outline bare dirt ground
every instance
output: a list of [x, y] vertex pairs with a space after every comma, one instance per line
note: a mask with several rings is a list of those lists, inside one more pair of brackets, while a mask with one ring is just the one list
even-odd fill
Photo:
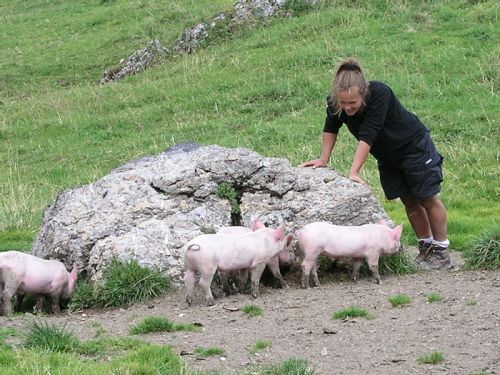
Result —
[[[79, 312], [41, 318], [57, 324], [64, 324], [83, 340], [94, 338], [100, 330], [114, 336], [127, 335], [130, 327], [151, 316], [163, 316], [175, 322], [198, 323], [202, 326], [200, 332], [172, 332], [140, 335], [141, 339], [164, 345], [171, 345], [180, 353], [191, 368], [205, 371], [218, 370], [226, 374], [238, 374], [262, 365], [275, 364], [289, 358], [307, 359], [317, 374], [500, 374], [500, 271], [467, 271], [460, 269], [463, 263], [458, 253], [452, 253], [453, 270], [444, 271], [427, 271], [405, 276], [382, 276], [382, 285], [375, 285], [368, 276], [355, 283], [351, 281], [331, 281], [318, 288], [301, 289], [296, 281], [284, 275], [291, 288], [285, 289], [262, 288], [260, 298], [254, 299], [249, 295], [237, 295], [216, 299], [216, 306], [206, 307], [200, 295], [191, 308], [186, 306], [182, 289], [163, 298], [125, 309], [113, 309]], [[373, 315], [373, 319], [357, 318], [342, 320], [331, 319], [334, 313], [351, 306], [356, 306], [366, 309]], [[221, 348], [226, 353], [222, 356], [198, 358], [194, 352], [199, 346]], [[443, 353], [446, 359], [438, 364], [421, 364], [418, 359], [435, 351]], [[403, 307], [393, 307], [387, 298], [403, 293], [411, 297], [411, 303]], [[22, 328], [26, 317], [5, 318], [0, 317], [0, 326]], [[242, 306], [255, 303], [264, 309], [261, 316], [250, 317], [241, 311]], [[257, 354], [252, 354], [250, 350], [257, 340], [269, 340], [272, 346]], [[445, 298], [441, 302], [428, 303], [426, 296], [434, 292]]]

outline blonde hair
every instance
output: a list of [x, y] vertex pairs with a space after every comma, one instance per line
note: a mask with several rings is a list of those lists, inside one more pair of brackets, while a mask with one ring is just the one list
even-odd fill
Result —
[[353, 88], [356, 87], [362, 99], [363, 104], [366, 104], [366, 99], [369, 93], [369, 83], [364, 76], [363, 71], [359, 62], [352, 58], [343, 61], [339, 66], [334, 77], [331, 90], [331, 97], [335, 107], [335, 114], [339, 114], [341, 112], [341, 108], [338, 102], [338, 93], [342, 91], [349, 91]]

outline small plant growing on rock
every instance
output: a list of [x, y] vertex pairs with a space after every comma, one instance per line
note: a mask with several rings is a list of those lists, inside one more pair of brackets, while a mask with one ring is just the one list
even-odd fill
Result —
[[231, 213], [237, 215], [239, 215], [241, 211], [240, 212], [240, 207], [238, 202], [238, 198], [239, 194], [234, 187], [230, 184], [226, 182], [222, 182], [218, 187], [217, 193], [218, 197], [224, 199], [228, 199], [231, 205]]

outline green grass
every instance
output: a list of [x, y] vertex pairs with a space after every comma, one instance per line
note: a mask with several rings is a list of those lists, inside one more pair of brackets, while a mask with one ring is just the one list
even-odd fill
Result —
[[417, 271], [417, 267], [412, 256], [408, 252], [404, 251], [391, 256], [384, 256], [380, 258], [379, 263], [379, 272], [386, 275], [390, 274], [399, 275], [415, 273]]
[[435, 293], [431, 293], [426, 296], [426, 298], [428, 303], [440, 302], [444, 300], [444, 297], [439, 294]]
[[146, 344], [144, 341], [129, 337], [117, 337], [106, 335], [100, 335], [98, 338], [85, 341], [80, 341], [75, 353], [87, 357], [102, 359], [113, 356], [120, 356], [126, 353], [132, 352], [140, 348]]
[[15, 230], [3, 232], [0, 232], [0, 251], [14, 250], [19, 251], [28, 252], [31, 247], [35, 233], [36, 232], [28, 229], [15, 229]]
[[[294, 358], [290, 358], [281, 363], [273, 365], [265, 366], [256, 373], [263, 375], [316, 375], [317, 373], [310, 365], [307, 360]], [[256, 372], [253, 371], [247, 374], [255, 374]]]
[[[170, 57], [162, 64], [141, 74], [104, 86], [96, 84], [104, 72], [156, 37], [170, 47], [183, 29], [231, 7], [234, 2], [227, 0], [193, 2], [120, 0], [101, 2], [32, 1], [25, 3], [1, 1], [0, 30], [0, 51], [3, 57], [0, 85], [0, 250], [28, 249], [41, 224], [43, 211], [61, 191], [95, 181], [129, 160], [160, 152], [176, 143], [187, 141], [231, 147], [247, 147], [267, 156], [288, 158], [294, 165], [319, 156], [325, 104], [333, 70], [341, 58], [354, 55], [363, 63], [369, 78], [383, 80], [391, 86], [407, 108], [415, 112], [430, 128], [438, 148], [445, 157], [445, 180], [441, 195], [449, 211], [449, 234], [453, 250], [468, 250], [474, 237], [497, 225], [500, 208], [497, 152], [499, 144], [498, 45], [499, 32], [495, 0], [475, 2], [430, 0], [425, 2], [391, 1], [346, 2], [339, 0], [323, 0], [317, 10], [300, 12], [301, 1], [293, 3], [298, 17], [272, 20], [238, 32], [234, 38], [215, 40], [194, 55]], [[401, 203], [384, 200], [375, 161], [371, 158], [361, 172], [393, 220], [405, 224], [404, 241], [410, 244], [416, 243]], [[349, 172], [356, 141], [343, 130], [330, 166], [342, 173]]]
[[446, 359], [443, 353], [438, 351], [434, 351], [434, 352], [421, 356], [418, 360], [419, 363], [424, 364], [437, 364], [442, 362]]
[[211, 347], [207, 348], [203, 347], [197, 347], [195, 350], [195, 354], [200, 357], [220, 356], [224, 355], [225, 354], [223, 349], [215, 347]]
[[464, 252], [465, 262], [465, 268], [470, 269], [484, 269], [491, 270], [500, 268], [500, 226], [497, 226], [490, 231], [476, 237], [473, 241], [471, 247]]
[[171, 286], [170, 281], [161, 273], [139, 265], [137, 261], [121, 262], [113, 260], [111, 264], [106, 270], [104, 274], [104, 287], [100, 291], [102, 300], [105, 301], [105, 306], [124, 306], [139, 302], [144, 302], [149, 299], [163, 295]]
[[240, 207], [238, 202], [238, 198], [239, 194], [233, 186], [226, 182], [224, 182], [218, 185], [217, 194], [219, 198], [225, 199], [229, 200], [231, 207], [231, 213], [236, 215], [240, 215]]
[[[382, 275], [399, 275], [415, 273], [418, 269], [413, 258], [409, 252], [404, 251], [391, 256], [384, 256], [379, 259], [379, 273]], [[338, 260], [334, 261], [328, 257], [324, 256], [320, 256], [318, 259], [318, 266], [320, 281], [322, 283], [330, 281], [333, 273], [334, 275], [341, 280], [347, 280], [351, 279], [352, 264], [351, 264], [348, 259], [346, 263], [340, 262]], [[371, 272], [365, 260], [360, 269], [360, 275], [366, 277], [371, 276]]]
[[404, 306], [410, 304], [412, 300], [410, 296], [404, 294], [400, 294], [398, 295], [397, 295], [389, 297], [389, 301], [393, 307], [399, 307]]
[[80, 279], [78, 281], [68, 307], [70, 311], [74, 311], [78, 310], [91, 308], [96, 307], [100, 307], [106, 303], [100, 300], [99, 286], [94, 287], [90, 280], [86, 279]]
[[28, 348], [35, 348], [43, 351], [56, 352], [69, 352], [74, 350], [80, 344], [74, 333], [68, 330], [64, 327], [59, 327], [53, 324], [42, 321], [34, 320], [27, 323], [27, 330], [25, 338], [24, 346]]
[[477, 305], [477, 300], [473, 299], [469, 299], [466, 301], [466, 305], [469, 306], [473, 306]]
[[0, 346], [0, 374], [39, 373], [43, 367], [45, 373], [58, 373], [62, 374], [75, 373], [95, 374], [110, 373], [148, 373], [191, 374], [179, 356], [168, 346], [162, 346], [152, 345], [136, 339], [125, 337], [114, 337], [104, 336], [94, 340], [80, 341], [75, 335], [64, 326], [60, 327], [54, 324], [34, 320], [26, 323], [26, 330], [23, 344], [19, 346]]
[[18, 334], [17, 330], [16, 329], [11, 327], [6, 327], [8, 328], [0, 328], [0, 346], [3, 345], [3, 344], [8, 337], [13, 336], [17, 336]]
[[263, 351], [264, 351], [271, 347], [272, 344], [271, 341], [263, 339], [259, 340], [257, 340], [252, 346], [249, 351], [253, 354]]
[[100, 359], [90, 358], [86, 359], [75, 353], [44, 351], [24, 349], [0, 348], [0, 373], [6, 375], [48, 373], [57, 374], [132, 374], [186, 374], [190, 374], [182, 360], [171, 347], [143, 344], [114, 358], [104, 358]]
[[83, 279], [78, 282], [68, 308], [73, 311], [81, 309], [97, 307], [118, 306], [127, 306], [136, 303], [141, 303], [153, 298], [163, 295], [171, 288], [171, 282], [160, 272], [139, 265], [137, 261], [121, 262], [114, 259], [104, 273], [103, 280], [101, 284], [94, 285], [88, 280]]
[[332, 319], [347, 319], [359, 317], [363, 317], [365, 318], [372, 319], [373, 317], [366, 309], [355, 306], [351, 306], [349, 307], [338, 311], [333, 314]]
[[130, 334], [141, 334], [155, 332], [162, 332], [185, 331], [196, 331], [198, 328], [194, 324], [190, 323], [175, 323], [164, 317], [148, 317], [138, 324], [130, 328]]
[[248, 305], [245, 305], [242, 309], [243, 312], [249, 316], [259, 316], [263, 314], [263, 310], [260, 306], [252, 304]]
[[[174, 349], [169, 346], [154, 345], [131, 337], [113, 337], [105, 335], [93, 340], [82, 341], [78, 339], [72, 331], [68, 330], [65, 326], [61, 327], [55, 324], [35, 320], [26, 322], [24, 337], [24, 343], [17, 345], [7, 345], [0, 342], [0, 374], [5, 375], [46, 373], [59, 374], [135, 374], [207, 375], [208, 373], [192, 370], [188, 367]], [[252, 375], [285, 375], [292, 374], [315, 375], [308, 368], [307, 362], [293, 359], [288, 359], [278, 364], [267, 366], [262, 369], [252, 370]], [[217, 356], [224, 355], [224, 351], [219, 348], [208, 348], [198, 347], [195, 352], [199, 357]], [[7, 327], [0, 329], [0, 340], [17, 333], [15, 329]], [[224, 374], [224, 372], [210, 372], [210, 374]], [[264, 345], [260, 343], [259, 348]]]
[[4, 55], [2, 81], [0, 88], [0, 97], [7, 101], [27, 98], [53, 91], [64, 91], [80, 86], [83, 82], [94, 83], [100, 79], [104, 70], [117, 65], [120, 59], [127, 57], [134, 51], [144, 47], [152, 38], [158, 38], [169, 47], [180, 34], [184, 27], [192, 26], [201, 19], [213, 16], [232, 4], [229, 0], [202, 1], [189, 2], [174, 0], [167, 3], [156, 0], [149, 1], [145, 4], [139, 0], [123, 1], [125, 0], [80, 2], [74, 0], [47, 2], [34, 0], [24, 4], [2, 0], [1, 31], [3, 35], [0, 45], [1, 50], [9, 53]]

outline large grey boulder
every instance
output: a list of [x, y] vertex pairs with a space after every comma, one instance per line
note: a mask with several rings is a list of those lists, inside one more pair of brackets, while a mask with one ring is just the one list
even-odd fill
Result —
[[[341, 225], [357, 225], [389, 218], [373, 193], [368, 187], [352, 182], [335, 171], [327, 168], [317, 169], [294, 167], [285, 159], [264, 157], [253, 151], [242, 148], [230, 149], [214, 145], [206, 146], [186, 144], [176, 146], [159, 155], [131, 161], [94, 183], [63, 192], [45, 211], [42, 227], [33, 245], [32, 253], [40, 257], [61, 259], [68, 267], [74, 262], [94, 280], [100, 280], [106, 267], [114, 257], [124, 261], [135, 259], [141, 264], [164, 272], [176, 285], [181, 282], [183, 263], [182, 245], [199, 234], [217, 231], [220, 227], [235, 224], [249, 226], [258, 217], [267, 225], [274, 227], [283, 223], [290, 234], [309, 222], [326, 221]], [[233, 187], [238, 192], [240, 213], [235, 212], [229, 200], [218, 195], [221, 184]]]

